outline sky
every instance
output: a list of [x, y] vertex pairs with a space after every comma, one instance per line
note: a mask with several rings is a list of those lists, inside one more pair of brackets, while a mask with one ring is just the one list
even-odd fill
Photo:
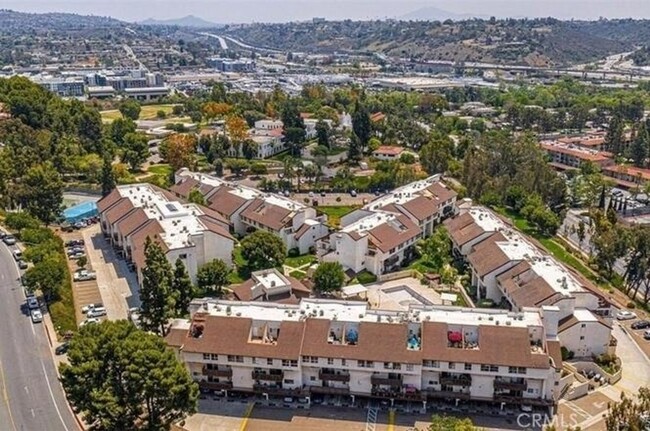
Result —
[[650, 0], [456, 0], [452, 1], [428, 0], [0, 0], [0, 7], [25, 12], [65, 12], [109, 16], [128, 21], [139, 21], [149, 18], [162, 19], [177, 18], [192, 14], [212, 22], [225, 23], [270, 22], [281, 22], [310, 19], [314, 17], [323, 17], [329, 19], [358, 19], [396, 18], [422, 8], [435, 7], [454, 14], [466, 14], [502, 17], [544, 17], [551, 16], [563, 19], [596, 19], [600, 17], [617, 18], [650, 18]]

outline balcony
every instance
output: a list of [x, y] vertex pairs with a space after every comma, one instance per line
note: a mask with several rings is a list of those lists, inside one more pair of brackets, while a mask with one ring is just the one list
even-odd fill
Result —
[[459, 375], [455, 376], [451, 375], [444, 375], [440, 377], [440, 384], [447, 386], [461, 386], [466, 387], [471, 386], [472, 380], [470, 375]]
[[502, 390], [525, 391], [527, 388], [527, 384], [525, 380], [519, 381], [511, 381], [499, 379], [494, 379], [494, 390]]
[[285, 396], [297, 396], [299, 397], [307, 395], [307, 391], [298, 388], [294, 389], [284, 388], [277, 386], [270, 386], [262, 384], [254, 384], [252, 389], [256, 392], [261, 393], [266, 393], [270, 395]]
[[402, 375], [396, 375], [392, 377], [388, 376], [389, 377], [384, 377], [380, 375], [371, 375], [371, 384], [374, 385], [400, 386], [402, 386]]
[[232, 382], [216, 382], [200, 381], [198, 382], [200, 390], [228, 390], [232, 389], [233, 386]]
[[278, 372], [271, 374], [266, 372], [258, 371], [253, 371], [252, 374], [252, 378], [253, 380], [264, 381], [281, 382], [282, 381], [284, 377], [284, 373], [282, 372]]
[[329, 381], [350, 382], [350, 374], [347, 372], [336, 372], [329, 370], [320, 370], [319, 373], [319, 380]]
[[230, 368], [223, 368], [219, 369], [209, 368], [205, 366], [204, 366], [202, 370], [203, 375], [209, 376], [218, 377], [232, 378], [232, 369]]
[[426, 393], [427, 397], [431, 398], [442, 399], [454, 399], [469, 400], [471, 397], [470, 393], [466, 392], [444, 391], [440, 391], [432, 389], [428, 389]]
[[409, 401], [422, 401], [426, 399], [426, 395], [425, 393], [415, 389], [391, 390], [380, 389], [378, 388], [373, 388], [371, 391], [371, 395], [376, 398], [393, 399]]
[[349, 395], [350, 391], [349, 388], [330, 387], [318, 386], [310, 386], [309, 388], [311, 393], [314, 394], [337, 395]]

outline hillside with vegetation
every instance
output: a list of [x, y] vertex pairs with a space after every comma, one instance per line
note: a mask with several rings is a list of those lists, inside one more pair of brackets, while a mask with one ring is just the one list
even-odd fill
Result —
[[253, 45], [291, 51], [331, 53], [351, 51], [358, 52], [379, 52], [390, 56], [423, 61], [442, 60], [459, 62], [468, 61], [523, 64], [534, 66], [549, 66], [588, 62], [616, 53], [630, 51], [644, 39], [650, 40], [648, 21], [569, 22], [549, 18], [532, 20], [478, 20], [434, 22], [418, 21], [345, 21], [316, 23], [308, 22], [280, 24], [258, 24], [226, 27], [226, 33]]

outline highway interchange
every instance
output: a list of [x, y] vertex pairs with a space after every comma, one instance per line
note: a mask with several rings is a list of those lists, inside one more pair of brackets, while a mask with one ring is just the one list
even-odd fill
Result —
[[59, 382], [44, 323], [33, 324], [25, 308], [25, 294], [21, 285], [19, 271], [9, 249], [2, 243], [0, 249], [0, 315], [2, 319], [0, 326], [0, 431], [76, 431], [80, 429], [66, 401], [64, 392]]

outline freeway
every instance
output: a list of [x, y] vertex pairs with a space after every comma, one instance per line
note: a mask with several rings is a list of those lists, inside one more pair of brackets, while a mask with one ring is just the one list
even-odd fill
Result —
[[79, 427], [69, 408], [62, 388], [59, 382], [43, 322], [33, 325], [25, 307], [25, 295], [20, 282], [18, 269], [9, 250], [4, 244], [0, 243], [0, 315], [2, 319], [0, 326], [0, 431], [78, 431]]

